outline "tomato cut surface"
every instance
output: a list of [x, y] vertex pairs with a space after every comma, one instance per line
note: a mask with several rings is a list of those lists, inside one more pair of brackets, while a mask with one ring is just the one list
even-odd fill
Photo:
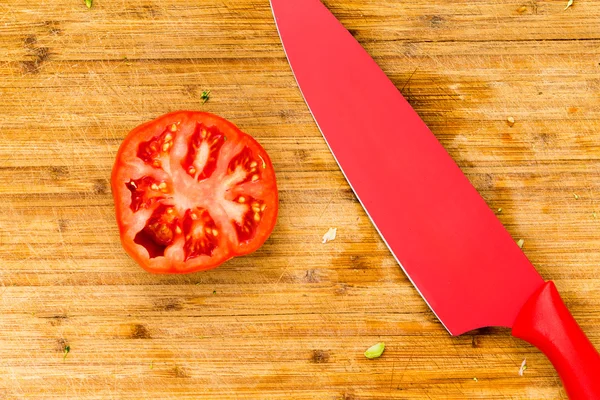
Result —
[[112, 187], [122, 244], [127, 252], [146, 270], [156, 273], [187, 273], [215, 268], [230, 258], [251, 253], [260, 247], [270, 235], [275, 225], [278, 208], [278, 195], [273, 167], [265, 150], [251, 137], [226, 120], [208, 113], [182, 111], [168, 114], [138, 127], [129, 134], [120, 147], [112, 173]]

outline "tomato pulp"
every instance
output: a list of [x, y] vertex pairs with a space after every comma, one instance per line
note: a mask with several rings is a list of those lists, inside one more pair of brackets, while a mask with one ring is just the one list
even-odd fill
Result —
[[270, 235], [276, 222], [278, 207], [278, 195], [274, 170], [269, 157], [261, 145], [230, 122], [209, 113], [181, 111], [168, 114], [135, 128], [126, 138], [120, 147], [112, 173], [111, 183], [122, 244], [129, 255], [148, 271], [155, 273], [188, 273], [215, 268], [232, 257], [248, 254], [258, 249]]

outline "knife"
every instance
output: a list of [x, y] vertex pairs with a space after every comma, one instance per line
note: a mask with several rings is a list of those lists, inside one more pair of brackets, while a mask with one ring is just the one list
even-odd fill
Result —
[[[552, 282], [545, 282], [488, 206], [425, 124], [370, 56], [319, 0], [270, 0], [280, 38], [301, 92], [322, 134], [350, 185], [386, 244], [415, 287], [451, 335], [459, 335], [474, 329], [490, 326], [510, 327], [515, 337], [528, 341], [545, 353], [558, 371], [569, 397], [574, 400], [600, 399], [600, 356], [568, 310]], [[370, 93], [367, 99], [357, 97], [357, 93]]]

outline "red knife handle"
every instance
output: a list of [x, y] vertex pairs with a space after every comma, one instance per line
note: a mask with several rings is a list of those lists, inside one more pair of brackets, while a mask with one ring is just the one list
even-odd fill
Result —
[[600, 355], [584, 333], [567, 308], [560, 296], [553, 282], [547, 282], [530, 297], [519, 314], [512, 330], [512, 335], [528, 342], [540, 349], [550, 360], [558, 372], [568, 395], [571, 400], [600, 400]]

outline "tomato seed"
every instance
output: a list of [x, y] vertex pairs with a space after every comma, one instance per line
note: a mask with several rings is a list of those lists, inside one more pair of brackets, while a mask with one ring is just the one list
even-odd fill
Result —
[[238, 199], [238, 202], [243, 204], [243, 202], [244, 204], [246, 200], [244, 196], [240, 196]]
[[250, 168], [253, 168], [257, 166], [258, 165], [256, 161], [252, 161], [250, 164]]
[[256, 173], [255, 175], [252, 176], [251, 181], [254, 182], [258, 181], [259, 177]]
[[172, 133], [173, 132], [176, 132], [177, 130], [177, 126], [176, 124], [172, 124], [170, 129]]
[[260, 220], [260, 214], [256, 213], [254, 215], [254, 221], [259, 222]]

